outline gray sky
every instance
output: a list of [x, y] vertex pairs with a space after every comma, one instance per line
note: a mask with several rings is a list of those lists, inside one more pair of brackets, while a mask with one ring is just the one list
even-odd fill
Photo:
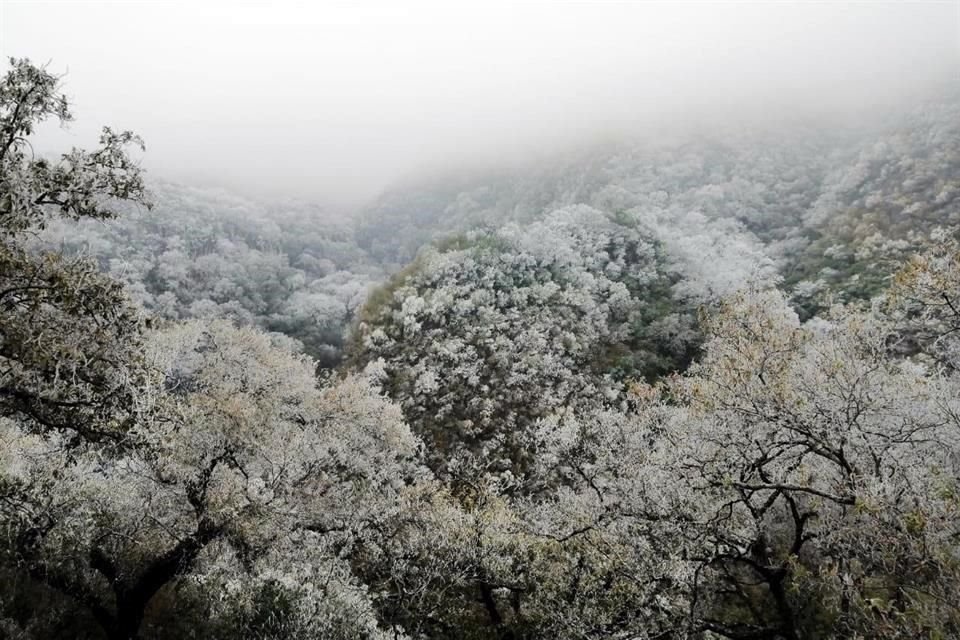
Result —
[[48, 127], [41, 132], [40, 148], [91, 144], [101, 124], [136, 130], [147, 140], [146, 165], [154, 175], [183, 181], [223, 184], [255, 192], [342, 201], [366, 199], [392, 181], [418, 171], [471, 162], [489, 163], [633, 128], [687, 121], [713, 114], [735, 114], [746, 119], [777, 113], [850, 109], [907, 96], [936, 78], [960, 83], [960, 3], [661, 3], [405, 2], [375, 3], [55, 2], [0, 0], [0, 53], [47, 63], [62, 73], [77, 117], [67, 133]]

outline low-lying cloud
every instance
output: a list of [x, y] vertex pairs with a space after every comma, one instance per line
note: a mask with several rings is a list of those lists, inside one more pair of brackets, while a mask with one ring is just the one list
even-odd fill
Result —
[[720, 117], [758, 118], [778, 114], [850, 113], [914, 96], [937, 82], [960, 84], [960, 3], [847, 4], [537, 3], [334, 4], [70, 3], [3, 1], [0, 5], [0, 51], [5, 56], [28, 57], [62, 73], [78, 119], [66, 133], [48, 126], [39, 141], [44, 148], [91, 144], [102, 123], [137, 130], [148, 142], [147, 167], [160, 177], [341, 202], [356, 202], [373, 196], [386, 185], [411, 173], [461, 164], [497, 162], [619, 132]]

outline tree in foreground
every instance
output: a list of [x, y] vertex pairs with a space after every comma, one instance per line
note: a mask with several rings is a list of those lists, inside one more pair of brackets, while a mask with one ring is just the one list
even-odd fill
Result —
[[0, 84], [0, 334], [0, 411], [41, 431], [57, 431], [90, 440], [116, 440], [130, 425], [137, 410], [136, 388], [142, 381], [140, 362], [141, 319], [119, 284], [100, 274], [94, 265], [82, 260], [69, 260], [56, 253], [28, 252], [25, 240], [32, 230], [42, 227], [50, 214], [84, 219], [113, 217], [110, 201], [120, 199], [146, 203], [142, 172], [124, 150], [130, 144], [141, 144], [134, 134], [104, 129], [100, 148], [90, 153], [75, 149], [54, 162], [34, 157], [28, 138], [37, 124], [51, 117], [68, 122], [71, 114], [56, 77], [26, 60], [11, 60], [12, 68]]
[[36, 124], [51, 116], [67, 122], [71, 115], [55, 76], [20, 59], [0, 84], [0, 327], [0, 609], [4, 634], [27, 637], [164, 637], [187, 634], [180, 621], [196, 636], [377, 637], [377, 621], [364, 588], [354, 579], [344, 554], [393, 510], [399, 492], [417, 476], [418, 443], [403, 423], [400, 411], [380, 394], [375, 368], [320, 387], [313, 362], [275, 347], [266, 335], [221, 323], [176, 325], [157, 331], [148, 330], [121, 287], [86, 262], [28, 250], [25, 239], [50, 216], [110, 218], [114, 200], [145, 201], [142, 173], [123, 148], [137, 137], [104, 129], [101, 148], [91, 153], [75, 150], [54, 163], [33, 157], [27, 140]]
[[[192, 621], [210, 620], [210, 635], [244, 635], [246, 624], [265, 625], [284, 637], [354, 637], [354, 633], [376, 634], [376, 621], [362, 585], [357, 584], [341, 555], [379, 519], [388, 517], [405, 483], [416, 476], [417, 443], [402, 421], [400, 412], [381, 396], [369, 376], [355, 375], [322, 390], [316, 385], [313, 362], [273, 347], [268, 337], [253, 330], [192, 323], [150, 337], [147, 358], [155, 383], [140, 390], [146, 409], [125, 435], [121, 447], [107, 449], [93, 442], [67, 446], [59, 433], [35, 434], [10, 420], [3, 422], [3, 523], [8, 543], [4, 559], [36, 583], [70, 597], [85, 608], [111, 639], [171, 633], [167, 615], [189, 613]], [[256, 623], [257, 611], [271, 619]], [[260, 601], [268, 595], [276, 607]]]
[[958, 508], [960, 386], [955, 376], [897, 356], [894, 349], [900, 334], [883, 314], [837, 308], [830, 317], [801, 326], [778, 292], [743, 293], [728, 302], [706, 323], [710, 335], [702, 361], [669, 388], [672, 396], [684, 404], [683, 418], [665, 433], [673, 455], [666, 462], [674, 477], [668, 483], [679, 491], [689, 558], [696, 565], [690, 590], [691, 628], [731, 638], [952, 637], [960, 631], [960, 614], [954, 597], [960, 587]]

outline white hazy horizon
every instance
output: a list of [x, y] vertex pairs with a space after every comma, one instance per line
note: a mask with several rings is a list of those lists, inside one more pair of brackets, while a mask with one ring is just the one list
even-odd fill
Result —
[[28, 58], [61, 73], [77, 119], [65, 131], [45, 126], [37, 139], [40, 152], [93, 144], [102, 125], [135, 130], [147, 141], [146, 167], [155, 177], [235, 188], [255, 194], [292, 196], [341, 203], [361, 202], [408, 175], [465, 164], [505, 161], [620, 132], [734, 115], [740, 118], [858, 112], [879, 104], [908, 100], [933, 84], [960, 83], [960, 2], [864, 3], [456, 3], [372, 3], [56, 2], [0, 0], [0, 55]]

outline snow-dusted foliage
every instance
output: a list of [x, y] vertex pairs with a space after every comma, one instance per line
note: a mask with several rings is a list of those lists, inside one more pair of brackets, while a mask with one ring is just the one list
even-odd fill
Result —
[[708, 303], [730, 295], [747, 285], [775, 284], [779, 279], [775, 263], [755, 236], [734, 219], [711, 219], [696, 211], [680, 214], [640, 210], [632, 213], [638, 224], [649, 229], [649, 233], [659, 241], [667, 258], [668, 268], [678, 276], [671, 294], [683, 300], [692, 300], [698, 303]]
[[381, 268], [371, 262], [353, 241], [350, 227], [329, 213], [294, 202], [269, 205], [218, 190], [192, 188], [156, 181], [150, 184], [153, 206], [150, 214], [127, 208], [126, 215], [108, 225], [86, 222], [51, 221], [41, 236], [43, 246], [95, 260], [102, 270], [126, 284], [133, 298], [154, 316], [171, 320], [220, 318], [286, 335], [300, 343], [302, 349], [326, 367], [338, 363], [346, 328], [369, 288], [384, 277]]
[[890, 323], [875, 316], [837, 308], [828, 318], [802, 327], [779, 293], [769, 291], [735, 296], [710, 320], [704, 357], [691, 374], [672, 383], [670, 392], [687, 406], [683, 421], [665, 432], [672, 454], [673, 483], [687, 489], [687, 507], [677, 511], [691, 521], [686, 530], [699, 550], [689, 555], [698, 565], [692, 623], [732, 638], [763, 633], [772, 637], [917, 637], [936, 627], [948, 636], [956, 633], [960, 619], [950, 597], [960, 586], [956, 562], [958, 452], [958, 380], [891, 356], [890, 346], [897, 338]]
[[[340, 553], [362, 531], [395, 509], [397, 492], [418, 476], [419, 444], [404, 423], [399, 409], [378, 392], [375, 371], [350, 376], [325, 388], [318, 387], [312, 362], [274, 347], [267, 335], [225, 324], [193, 322], [160, 333], [148, 343], [148, 367], [156, 372], [154, 385], [139, 390], [144, 403], [139, 420], [116, 447], [71, 443], [59, 433], [34, 434], [13, 420], [3, 421], [2, 505], [0, 519], [12, 563], [32, 579], [81, 602], [110, 637], [127, 638], [138, 629], [155, 594], [183, 582], [226, 591], [228, 607], [250, 608], [260, 588], [274, 589], [290, 609], [275, 612], [280, 623], [300, 637], [355, 637], [350, 625], [377, 628], [362, 586], [354, 583]], [[343, 610], [342, 628], [323, 612], [337, 598], [356, 603], [354, 612]]]
[[902, 333], [900, 348], [908, 352], [917, 351], [930, 358], [939, 366], [955, 371], [960, 370], [960, 242], [948, 235], [944, 229], [938, 229], [932, 236], [936, 244], [924, 253], [913, 256], [896, 275], [893, 285], [887, 297], [887, 310], [895, 319]]
[[588, 408], [566, 405], [539, 419], [525, 437], [535, 456], [527, 473], [532, 492], [518, 495], [501, 479], [477, 479], [454, 496], [429, 490], [407, 508], [411, 522], [372, 555], [384, 567], [380, 582], [410, 596], [390, 601], [383, 614], [429, 637], [444, 637], [465, 622], [478, 639], [528, 633], [532, 637], [910, 638], [929, 633], [949, 638], [960, 630], [960, 618], [950, 595], [960, 588], [957, 553], [960, 380], [897, 355], [898, 327], [885, 315], [838, 307], [825, 319], [802, 325], [779, 292], [767, 289], [737, 293], [708, 318], [704, 356], [691, 372], [656, 385], [631, 384], [621, 408]]
[[[154, 214], [101, 224], [146, 197], [141, 173], [124, 149], [138, 138], [106, 130], [99, 151], [74, 151], [55, 162], [34, 158], [27, 141], [37, 121], [70, 118], [55, 77], [21, 60], [0, 86], [0, 636], [21, 640], [171, 638], [498, 640], [570, 639], [785, 640], [960, 638], [960, 249], [956, 240], [958, 140], [955, 103], [929, 104], [895, 120], [833, 138], [815, 127], [777, 135], [732, 131], [689, 142], [625, 143], [533, 168], [387, 193], [355, 226], [294, 202], [273, 208], [227, 194], [158, 184]], [[395, 267], [397, 274], [376, 290], [369, 286]]]
[[472, 234], [452, 240], [447, 248], [425, 250], [410, 268], [370, 301], [356, 337], [363, 360], [384, 359], [388, 388], [410, 420], [430, 442], [435, 467], [451, 474], [472, 476], [482, 469], [493, 473], [518, 473], [526, 467], [533, 452], [524, 448], [524, 434], [536, 420], [558, 407], [621, 402], [621, 382], [609, 375], [616, 345], [627, 342], [641, 293], [658, 278], [654, 248], [641, 234], [588, 207], [575, 207], [554, 213], [547, 220], [523, 228], [512, 224], [494, 232]]
[[483, 225], [495, 228], [509, 222], [525, 224], [548, 217], [553, 210], [583, 203], [602, 211], [653, 221], [654, 238], [664, 243], [663, 254], [685, 274], [680, 293], [728, 293], [737, 281], [722, 274], [744, 274], [771, 283], [771, 262], [789, 290], [797, 286], [797, 303], [806, 318], [834, 302], [871, 298], [881, 293], [898, 264], [925, 243], [932, 228], [958, 223], [957, 174], [960, 164], [960, 132], [955, 88], [908, 110], [867, 116], [855, 126], [840, 122], [781, 122], [779, 127], [721, 128], [702, 133], [620, 140], [617, 144], [576, 151], [528, 167], [494, 173], [455, 176], [389, 191], [359, 217], [357, 241], [385, 264], [402, 264], [412, 259], [419, 246], [446, 234]]
[[143, 182], [122, 147], [133, 135], [104, 133], [104, 148], [88, 155], [75, 150], [55, 166], [29, 158], [24, 137], [44, 116], [70, 117], [54, 77], [22, 60], [0, 86], [3, 187], [0, 197], [2, 328], [0, 348], [0, 619], [5, 634], [37, 638], [224, 637], [379, 637], [379, 625], [368, 590], [354, 578], [344, 552], [396, 510], [401, 490], [420, 477], [420, 444], [403, 421], [402, 413], [378, 388], [382, 372], [374, 367], [320, 385], [313, 360], [278, 347], [268, 335], [222, 321], [197, 321], [149, 331], [119, 285], [86, 262], [29, 250], [23, 238], [53, 215], [102, 218], [114, 215], [102, 202], [141, 199]]

